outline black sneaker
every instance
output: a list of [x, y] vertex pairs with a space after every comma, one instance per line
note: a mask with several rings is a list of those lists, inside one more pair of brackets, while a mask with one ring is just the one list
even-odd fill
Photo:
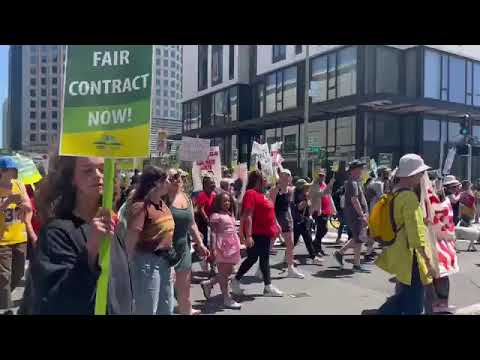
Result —
[[321, 249], [318, 251], [322, 256], [326, 256], [325, 257], [329, 255], [326, 253]]
[[344, 255], [340, 254], [337, 250], [334, 254], [335, 259], [339, 265], [341, 270], [342, 268], [343, 270], [343, 256]]
[[375, 255], [371, 254], [369, 255], [365, 255], [364, 258], [364, 262], [373, 262], [375, 259]]
[[14, 315], [14, 312], [11, 310], [7, 310], [2, 314], [5, 315]]

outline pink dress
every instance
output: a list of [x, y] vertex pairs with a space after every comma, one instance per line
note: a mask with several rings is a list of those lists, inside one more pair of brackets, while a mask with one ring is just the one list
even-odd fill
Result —
[[213, 243], [215, 251], [215, 262], [220, 263], [237, 264], [241, 261], [240, 250], [240, 240], [236, 228], [235, 218], [227, 214], [213, 213], [210, 218], [210, 222], [212, 227]]

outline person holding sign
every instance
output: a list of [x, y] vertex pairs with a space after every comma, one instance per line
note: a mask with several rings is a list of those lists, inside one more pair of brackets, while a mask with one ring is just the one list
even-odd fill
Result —
[[175, 224], [170, 210], [162, 198], [168, 194], [169, 181], [166, 173], [156, 166], [147, 166], [140, 177], [138, 187], [126, 205], [127, 231], [126, 240], [128, 252], [132, 260], [133, 268], [133, 286], [136, 303], [136, 314], [145, 315], [171, 315], [173, 311], [173, 294], [171, 272], [171, 268], [177, 264], [180, 260], [172, 246]]
[[[46, 315], [94, 315], [97, 281], [100, 275], [99, 258], [99, 248], [101, 239], [106, 235], [113, 235], [117, 217], [110, 211], [100, 207], [103, 190], [103, 170], [104, 160], [99, 158], [60, 157], [55, 160], [51, 170], [40, 186], [38, 192], [38, 212], [44, 225], [40, 233], [31, 272], [33, 295], [33, 314]], [[109, 278], [107, 314], [132, 314], [133, 297], [131, 291], [130, 275], [125, 244], [115, 235], [111, 241], [111, 273], [116, 276]]]

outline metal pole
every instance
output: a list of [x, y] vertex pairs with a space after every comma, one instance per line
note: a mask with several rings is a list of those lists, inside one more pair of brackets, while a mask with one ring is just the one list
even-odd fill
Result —
[[303, 158], [303, 175], [304, 177], [308, 176], [308, 166], [309, 164], [307, 148], [308, 150], [308, 137], [309, 115], [310, 96], [309, 98], [310, 71], [309, 46], [309, 45], [305, 45], [306, 49], [305, 64], [305, 81], [304, 88], [305, 86], [304, 109], [304, 125]]
[[471, 177], [472, 171], [472, 146], [471, 144], [467, 144], [468, 148], [467, 166], [467, 178], [470, 182], [472, 181]]

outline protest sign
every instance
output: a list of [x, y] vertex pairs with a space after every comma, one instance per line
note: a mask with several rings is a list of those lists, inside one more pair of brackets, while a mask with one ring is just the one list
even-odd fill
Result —
[[210, 147], [210, 151], [206, 160], [204, 161], [197, 161], [193, 163], [192, 170], [192, 176], [194, 191], [202, 191], [202, 180], [204, 176], [208, 175], [214, 178], [216, 186], [220, 188], [220, 181], [222, 177], [221, 164], [220, 150], [219, 146]]
[[272, 163], [272, 158], [270, 154], [268, 144], [260, 144], [254, 141], [252, 145], [252, 151], [251, 155], [254, 160], [254, 167], [257, 168], [259, 163], [261, 171], [271, 184], [275, 181], [275, 177], [273, 168]]
[[392, 168], [393, 162], [393, 154], [391, 153], [379, 153], [378, 156], [378, 164], [379, 168], [381, 166], [385, 167]]
[[179, 152], [179, 161], [205, 161], [209, 156], [209, 152], [211, 151], [210, 144], [210, 139], [195, 138], [183, 136]]
[[[151, 83], [153, 46], [133, 45], [69, 45], [67, 51], [61, 131], [59, 153], [68, 156], [91, 156], [107, 158], [104, 165], [104, 189], [102, 199], [102, 207], [112, 211], [113, 189], [115, 164], [113, 158], [147, 157], [149, 153], [150, 121], [151, 117]], [[95, 315], [105, 315], [107, 310], [107, 298], [110, 263], [110, 237], [105, 237], [100, 244], [99, 253], [100, 275], [97, 281], [95, 308]]]
[[452, 165], [455, 158], [456, 153], [456, 149], [457, 148], [453, 147], [451, 148], [450, 148], [446, 159], [445, 162], [443, 170], [443, 175], [449, 175], [451, 170]]
[[149, 146], [151, 107], [150, 103], [151, 95], [152, 46], [126, 45], [75, 45], [68, 47], [67, 52], [62, 123], [60, 141], [60, 155], [83, 156], [92, 156], [112, 158], [149, 157]]

